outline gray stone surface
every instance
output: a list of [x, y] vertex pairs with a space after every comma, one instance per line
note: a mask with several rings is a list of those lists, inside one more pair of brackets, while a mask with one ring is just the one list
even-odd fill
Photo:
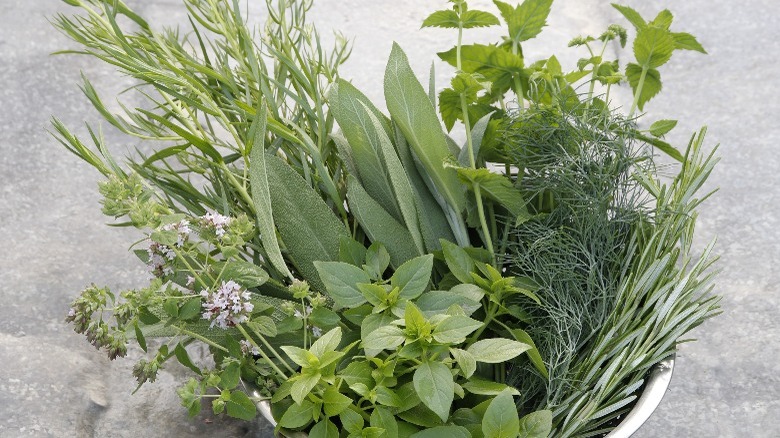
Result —
[[[146, 276], [126, 248], [138, 237], [131, 231], [106, 227], [99, 211], [95, 172], [62, 149], [44, 130], [53, 114], [72, 127], [98, 119], [76, 87], [82, 70], [105, 96], [112, 95], [127, 85], [123, 78], [89, 58], [50, 56], [51, 51], [73, 46], [49, 26], [45, 17], [70, 10], [56, 0], [0, 0], [0, 235], [5, 240], [0, 260], [0, 437], [37, 436], [71, 437], [176, 436], [271, 436], [261, 421], [249, 425], [205, 414], [190, 420], [179, 406], [173, 389], [188, 373], [174, 366], [165, 369], [157, 383], [148, 385], [132, 396], [131, 360], [108, 361], [62, 323], [71, 296], [91, 282], [121, 289], [138, 285]], [[720, 144], [721, 161], [709, 185], [721, 189], [701, 210], [699, 229], [701, 243], [718, 236], [722, 270], [716, 291], [723, 296], [724, 314], [695, 331], [696, 342], [682, 346], [671, 388], [658, 411], [636, 437], [780, 437], [780, 339], [778, 286], [780, 189], [780, 159], [773, 149], [780, 141], [776, 117], [780, 104], [776, 80], [780, 75], [776, 56], [780, 51], [779, 3], [767, 0], [738, 2], [695, 0], [687, 2], [630, 0], [631, 4], [647, 14], [668, 7], [676, 13], [676, 26], [696, 34], [711, 54], [679, 53], [663, 71], [665, 92], [647, 106], [654, 119], [670, 118], [682, 120], [671, 138], [679, 146], [701, 125], [709, 125], [708, 145]], [[417, 72], [423, 77], [436, 51], [448, 49], [452, 35], [442, 30], [419, 30], [420, 21], [441, 2], [396, 1], [318, 0], [315, 15], [322, 31], [336, 27], [355, 39], [353, 58], [342, 72], [377, 101], [382, 102], [380, 85], [386, 57], [393, 38], [406, 48]], [[551, 27], [527, 47], [527, 56], [534, 59], [554, 51], [560, 53], [571, 36], [601, 30], [605, 24], [619, 19], [605, 1], [556, 0]], [[128, 1], [157, 25], [178, 23], [183, 17], [179, 0]], [[131, 150], [137, 144], [107, 129], [104, 136], [116, 151]], [[466, 34], [466, 40], [490, 41], [491, 29]], [[439, 85], [450, 72], [438, 63]], [[569, 51], [563, 62], [570, 67], [577, 55]], [[472, 4], [489, 6], [488, 0], [478, 0]]]

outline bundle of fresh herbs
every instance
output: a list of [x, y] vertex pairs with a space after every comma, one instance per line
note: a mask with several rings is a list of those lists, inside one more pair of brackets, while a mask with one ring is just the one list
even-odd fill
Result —
[[[269, 403], [280, 434], [306, 433], [312, 437], [499, 437], [594, 436], [608, 431], [631, 406], [650, 367], [673, 353], [682, 335], [717, 312], [717, 298], [711, 297], [711, 246], [701, 256], [691, 252], [698, 192], [717, 160], [703, 154], [703, 131], [693, 138], [683, 154], [661, 139], [677, 122], [664, 119], [641, 131], [634, 114], [662, 89], [659, 69], [677, 49], [705, 51], [691, 34], [670, 31], [673, 15], [665, 10], [649, 23], [630, 7], [614, 5], [635, 26], [634, 61], [624, 67], [603, 58], [609, 44], [627, 45], [628, 30], [614, 24], [598, 37], [577, 37], [570, 43], [588, 51], [575, 70], [566, 73], [555, 56], [527, 64], [521, 46], [543, 31], [552, 0], [526, 0], [517, 6], [494, 0], [500, 14], [469, 9], [466, 0], [450, 0], [451, 8], [431, 13], [422, 26], [457, 29], [457, 45], [438, 56], [457, 69], [449, 87], [436, 94], [432, 78], [427, 91], [416, 78], [401, 47], [393, 45], [383, 83], [388, 116], [337, 72], [351, 51], [343, 37], [328, 51], [306, 17], [311, 0], [266, 0], [268, 19], [262, 33], [252, 32], [236, 0], [184, 0], [190, 20], [189, 31], [156, 30], [120, 0], [63, 0], [84, 14], [57, 17], [53, 23], [90, 55], [113, 65], [136, 82], [130, 89], [143, 103], [114, 114], [85, 77], [82, 90], [104, 119], [121, 132], [158, 146], [151, 155], [139, 153], [120, 166], [99, 134], [89, 127], [90, 147], [55, 119], [54, 137], [106, 177], [100, 185], [104, 213], [144, 233], [135, 251], [153, 277], [148, 286], [115, 294], [105, 287], [90, 286], [75, 300], [66, 320], [112, 359], [126, 354], [131, 339], [147, 352], [147, 337], [165, 340], [133, 369], [140, 388], [173, 358], [196, 375], [177, 391], [192, 416], [209, 400], [213, 411], [248, 420], [256, 415], [256, 403]], [[500, 24], [504, 21], [508, 34], [496, 45], [463, 44], [463, 30]], [[660, 182], [652, 158], [656, 149], [679, 161], [682, 169], [670, 184]], [[610, 107], [610, 89], [628, 83], [635, 99], [627, 117]], [[213, 360], [191, 359], [188, 345], [207, 344]], [[465, 129], [465, 144], [459, 145], [447, 133], [460, 121]]]

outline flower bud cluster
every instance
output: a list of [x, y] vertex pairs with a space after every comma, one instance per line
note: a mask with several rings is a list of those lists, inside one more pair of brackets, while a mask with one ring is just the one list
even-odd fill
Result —
[[231, 280], [226, 282], [223, 281], [220, 287], [214, 292], [203, 290], [200, 295], [205, 299], [202, 305], [205, 311], [202, 314], [203, 319], [212, 321], [210, 327], [217, 325], [222, 329], [226, 329], [247, 321], [255, 306], [250, 302], [251, 294], [235, 282]]
[[[102, 288], [92, 285], [83, 291], [73, 303], [66, 318], [66, 322], [73, 323], [76, 333], [84, 334], [89, 342], [97, 349], [105, 348], [110, 359], [125, 356], [127, 351], [127, 338], [125, 332], [119, 327], [111, 326], [102, 319], [103, 311], [107, 306], [109, 301], [113, 303], [114, 297], [108, 288]], [[99, 319], [92, 319], [95, 312], [101, 315]]]
[[105, 215], [116, 217], [128, 216], [135, 227], [141, 228], [153, 226], [157, 223], [159, 216], [166, 213], [167, 208], [152, 199], [152, 193], [144, 188], [140, 175], [134, 173], [122, 178], [116, 175], [111, 175], [108, 180], [99, 183], [99, 191], [104, 198], [101, 202], [103, 206], [102, 210]]

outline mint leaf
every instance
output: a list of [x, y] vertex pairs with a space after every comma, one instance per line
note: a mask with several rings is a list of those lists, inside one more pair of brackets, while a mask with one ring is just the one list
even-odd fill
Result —
[[550, 12], [552, 0], [526, 0], [521, 4], [514, 8], [509, 4], [498, 0], [494, 0], [494, 4], [499, 8], [501, 14], [508, 26], [510, 39], [518, 43], [528, 40], [538, 35], [546, 24], [546, 20]]
[[465, 427], [459, 426], [450, 425], [446, 426], [438, 426], [418, 432], [410, 436], [410, 438], [439, 438], [443, 437], [454, 438], [471, 438], [472, 434]]
[[505, 384], [495, 382], [476, 378], [468, 381], [462, 385], [464, 389], [473, 394], [486, 395], [498, 395], [507, 390], [513, 395], [520, 395], [520, 392], [516, 388], [509, 387]]
[[438, 342], [445, 344], [458, 344], [464, 342], [466, 337], [479, 328], [484, 324], [481, 322], [465, 316], [450, 316], [438, 324], [435, 328], [432, 334], [433, 338]]
[[470, 378], [475, 372], [477, 367], [476, 360], [471, 354], [464, 350], [454, 348], [450, 348], [450, 352], [457, 363], [461, 371], [465, 378]]
[[641, 30], [647, 26], [646, 22], [637, 11], [627, 6], [620, 5], [613, 3], [612, 6], [620, 12], [637, 30]]
[[664, 64], [670, 59], [675, 48], [675, 41], [670, 32], [665, 29], [654, 27], [646, 27], [639, 31], [633, 45], [633, 48], [638, 64], [643, 67], [656, 68]]
[[[659, 71], [655, 69], [648, 69], [637, 105], [640, 110], [642, 110], [646, 102], [647, 102], [660, 92], [662, 88], [661, 80]], [[626, 67], [626, 76], [631, 86], [634, 93], [636, 93], [638, 84], [641, 77], [642, 69], [639, 65], [630, 62]]]
[[504, 175], [491, 172], [489, 169], [483, 168], [472, 169], [471, 168], [460, 167], [456, 169], [461, 180], [468, 183], [466, 187], [473, 188], [473, 184], [478, 184], [485, 195], [505, 208], [512, 214], [516, 222], [519, 223], [529, 218], [529, 214], [527, 210], [525, 201], [523, 200], [521, 192], [513, 186], [512, 182]]
[[447, 420], [454, 397], [454, 382], [449, 367], [440, 362], [425, 362], [417, 368], [414, 374], [413, 379], [414, 388], [423, 404], [436, 414], [443, 421]]
[[671, 34], [675, 42], [675, 49], [692, 50], [706, 54], [706, 51], [693, 35], [683, 32], [675, 32]]
[[662, 28], [667, 30], [670, 28], [673, 21], [673, 15], [668, 9], [664, 9], [657, 15], [655, 19], [650, 22], [648, 25]]
[[491, 401], [486, 410], [482, 422], [482, 431], [485, 438], [516, 438], [520, 429], [519, 420], [517, 410], [510, 390], [506, 389]]
[[334, 386], [328, 386], [323, 394], [323, 405], [324, 411], [327, 416], [334, 416], [339, 415], [347, 409], [352, 402], [351, 398], [339, 392], [339, 390]]
[[499, 20], [492, 14], [488, 12], [476, 10], [468, 10], [463, 13], [460, 18], [463, 28], [465, 29], [481, 27], [487, 27], [500, 24]]
[[339, 438], [339, 431], [335, 424], [328, 419], [324, 419], [313, 426], [311, 430], [308, 435], [309, 438]]
[[429, 27], [452, 28], [458, 29], [460, 25], [460, 19], [457, 13], [453, 10], [440, 10], [442, 11], [437, 11], [428, 16], [423, 22], [422, 27]]
[[254, 419], [257, 413], [256, 406], [252, 400], [242, 391], [236, 391], [231, 393], [230, 398], [226, 403], [226, 411], [228, 416], [248, 421]]
[[369, 333], [363, 340], [363, 347], [367, 356], [371, 357], [375, 356], [385, 349], [393, 349], [399, 346], [406, 340], [406, 336], [403, 330], [396, 326], [383, 326]]
[[315, 405], [308, 400], [303, 400], [302, 404], [293, 404], [283, 414], [279, 422], [279, 426], [284, 428], [293, 429], [299, 428], [304, 426], [312, 420], [314, 415]]

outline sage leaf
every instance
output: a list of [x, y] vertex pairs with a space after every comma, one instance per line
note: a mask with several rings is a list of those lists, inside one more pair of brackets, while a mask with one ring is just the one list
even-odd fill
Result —
[[338, 259], [340, 238], [344, 236], [349, 237], [350, 233], [327, 205], [305, 180], [288, 165], [276, 156], [266, 156], [266, 164], [275, 224], [286, 246], [291, 260], [302, 276], [316, 289], [325, 289], [314, 265], [314, 261], [333, 261]]
[[440, 362], [424, 362], [415, 371], [413, 378], [414, 387], [421, 401], [443, 421], [447, 420], [454, 396], [454, 382], [449, 367]]
[[478, 362], [489, 363], [501, 363], [514, 358], [531, 348], [528, 344], [501, 338], [479, 340], [467, 348], [467, 351], [473, 355]]
[[482, 431], [485, 438], [516, 438], [520, 429], [518, 413], [510, 390], [506, 389], [491, 401], [486, 410], [482, 422]]
[[548, 410], [541, 410], [525, 415], [520, 421], [520, 428], [518, 438], [547, 438], [551, 432], [552, 426], [552, 412]]
[[386, 69], [384, 88], [387, 107], [393, 119], [398, 125], [438, 191], [455, 212], [461, 212], [465, 207], [465, 195], [454, 171], [444, 168], [444, 161], [450, 155], [444, 134], [440, 128], [438, 117], [424, 89], [415, 76], [403, 51], [398, 45], [394, 43]]
[[270, 190], [265, 160], [265, 141], [267, 117], [267, 106], [262, 102], [256, 114], [250, 129], [250, 138], [253, 138], [250, 155], [249, 175], [252, 199], [255, 209], [255, 219], [260, 234], [262, 245], [272, 266], [283, 275], [289, 278], [293, 278], [282, 256], [280, 247], [277, 238], [272, 209]]
[[396, 267], [413, 258], [419, 254], [412, 237], [406, 227], [393, 218], [382, 206], [369, 195], [355, 178], [350, 175], [347, 181], [347, 198], [351, 211], [372, 242], [382, 242], [390, 253], [392, 266]]
[[367, 273], [362, 269], [348, 263], [336, 262], [327, 262], [315, 261], [314, 264], [316, 268], [328, 294], [338, 306], [349, 308], [354, 308], [366, 302], [366, 300], [362, 293], [355, 287], [359, 283], [370, 283], [370, 279]]

